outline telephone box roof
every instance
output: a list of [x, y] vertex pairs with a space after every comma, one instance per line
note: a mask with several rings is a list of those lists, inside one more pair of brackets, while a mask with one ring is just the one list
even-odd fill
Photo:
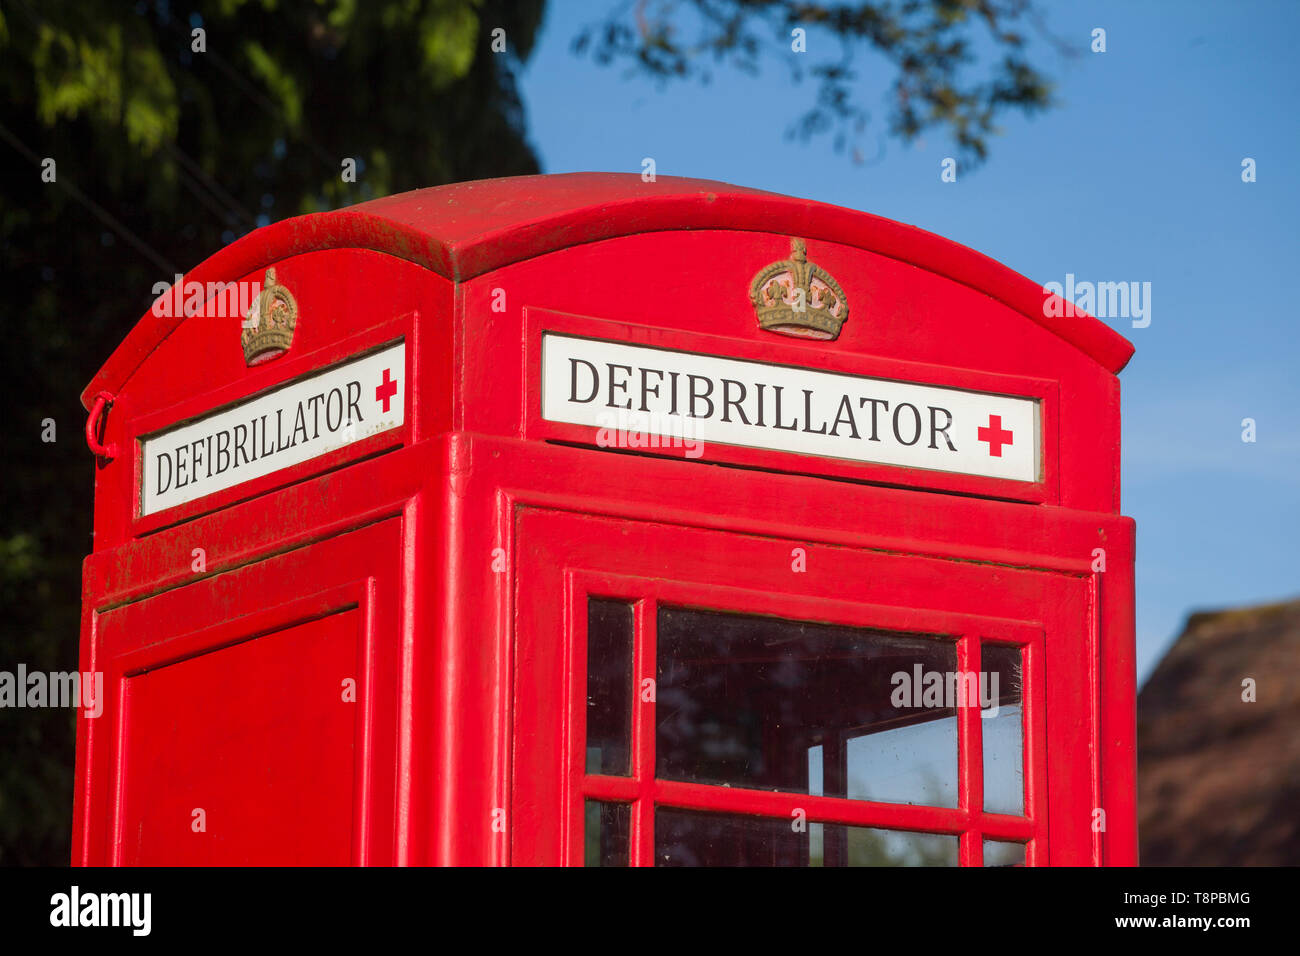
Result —
[[[780, 233], [849, 245], [897, 259], [969, 286], [1005, 304], [1075, 346], [1111, 373], [1120, 372], [1135, 350], [1130, 342], [1092, 315], [1045, 316], [1043, 287], [984, 255], [927, 231], [863, 212], [714, 181], [662, 176], [650, 183], [628, 173], [570, 173], [472, 181], [412, 191], [329, 212], [292, 218], [258, 229], [223, 248], [188, 272], [184, 282], [229, 282], [291, 256], [325, 249], [356, 248], [375, 250], [420, 264], [454, 281], [466, 280], [500, 267], [573, 245], [653, 231], [719, 229]], [[100, 390], [119, 392], [133, 373], [183, 319], [158, 316], [151, 309], [126, 337], [81, 395], [87, 409]]]

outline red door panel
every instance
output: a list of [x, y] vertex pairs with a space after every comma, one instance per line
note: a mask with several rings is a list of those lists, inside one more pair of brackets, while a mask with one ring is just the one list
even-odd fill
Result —
[[179, 863], [202, 865], [301, 864], [346, 865], [350, 863], [355, 752], [355, 707], [342, 704], [341, 681], [355, 675], [361, 622], [355, 607], [127, 678], [122, 694], [126, 745], [123, 759], [122, 864], [165, 865]]
[[[1068, 575], [525, 508], [519, 513], [511, 861], [524, 864], [872, 865], [1091, 862], [1092, 775], [1078, 748], [1089, 748], [1091, 717], [1087, 687], [1051, 686], [1052, 674], [1085, 673], [1090, 642], [1085, 580]], [[973, 675], [971, 707], [958, 695], [921, 700], [932, 673], [945, 683]], [[1069, 752], [1071, 768], [1047, 785], [1048, 754]]]
[[101, 613], [95, 622], [95, 642], [105, 675], [105, 709], [89, 723], [90, 759], [105, 785], [91, 795], [89, 863], [151, 865], [338, 865], [393, 862], [400, 618], [399, 614], [400, 520], [390, 520]]

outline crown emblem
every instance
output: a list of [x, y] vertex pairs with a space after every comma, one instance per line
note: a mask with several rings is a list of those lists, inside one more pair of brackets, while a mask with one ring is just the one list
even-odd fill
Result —
[[807, 260], [805, 243], [802, 239], [792, 238], [791, 258], [770, 264], [758, 273], [751, 284], [750, 296], [761, 329], [785, 335], [821, 340], [833, 340], [837, 338], [849, 312], [847, 300], [840, 286], [828, 272]]
[[292, 342], [296, 323], [297, 307], [295, 299], [285, 286], [276, 284], [275, 268], [267, 268], [262, 290], [246, 316], [240, 338], [246, 361], [249, 366], [258, 365], [271, 360], [288, 350]]

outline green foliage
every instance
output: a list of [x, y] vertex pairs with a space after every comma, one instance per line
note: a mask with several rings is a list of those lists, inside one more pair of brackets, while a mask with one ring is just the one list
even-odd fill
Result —
[[118, 23], [105, 24], [103, 33], [96, 39], [60, 31], [48, 22], [40, 22], [37, 28], [37, 44], [31, 59], [36, 88], [36, 113], [45, 126], [87, 115], [101, 123], [124, 127], [129, 144], [146, 156], [154, 152], [165, 139], [175, 138], [179, 116], [175, 90], [159, 51], [147, 45], [139, 30], [128, 30]]
[[[0, 0], [0, 274], [6, 278], [0, 305], [8, 425], [0, 436], [0, 498], [0, 670], [70, 671], [77, 669], [81, 558], [91, 550], [93, 460], [81, 436], [80, 390], [152, 302], [151, 290], [264, 222], [441, 182], [537, 172], [536, 160], [525, 141], [514, 73], [530, 52], [543, 0], [404, 0], [386, 3], [345, 0], [198, 0], [188, 9], [162, 0]], [[66, 863], [70, 852], [74, 712], [0, 708], [0, 863]], [[490, 53], [490, 29], [505, 28], [510, 54]], [[357, 159], [357, 183], [340, 181], [343, 159]], [[41, 160], [56, 160], [57, 182], [42, 183]], [[41, 421], [56, 420], [58, 441], [41, 442]], [[195, 28], [205, 31], [206, 52], [196, 52]]]

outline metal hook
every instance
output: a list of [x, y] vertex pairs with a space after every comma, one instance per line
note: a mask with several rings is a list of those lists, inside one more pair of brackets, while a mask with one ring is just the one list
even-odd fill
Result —
[[88, 446], [95, 455], [106, 460], [113, 460], [117, 455], [117, 447], [115, 443], [104, 444], [100, 442], [98, 435], [100, 431], [99, 425], [108, 407], [114, 403], [115, 397], [111, 392], [101, 391], [96, 395], [87, 420], [85, 430], [85, 435]]

